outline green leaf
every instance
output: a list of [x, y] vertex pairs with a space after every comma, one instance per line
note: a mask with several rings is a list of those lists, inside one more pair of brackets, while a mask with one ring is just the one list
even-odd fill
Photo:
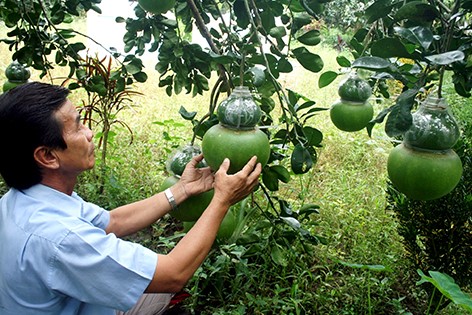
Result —
[[338, 76], [339, 75], [337, 72], [331, 71], [326, 71], [320, 75], [318, 83], [319, 88], [322, 88], [327, 86], [333, 82]]
[[278, 174], [275, 172], [269, 167], [264, 167], [262, 174], [262, 181], [267, 188], [271, 191], [276, 191], [279, 189], [278, 178]]
[[458, 50], [454, 51], [451, 51], [440, 54], [432, 55], [424, 57], [432, 63], [430, 64], [437, 65], [448, 65], [453, 63], [454, 62], [460, 61], [464, 60], [465, 56], [463, 52]]
[[291, 167], [292, 169], [295, 174], [303, 174], [307, 172], [312, 168], [313, 164], [313, 160], [311, 155], [307, 148], [306, 148], [300, 144], [296, 144], [298, 145], [295, 145], [294, 149], [291, 155]]
[[319, 206], [314, 204], [305, 204], [298, 211], [300, 215], [305, 215], [307, 216], [313, 214], [319, 214]]
[[323, 139], [323, 133], [319, 130], [315, 128], [309, 126], [305, 126], [304, 128], [303, 126], [303, 132], [306, 138], [308, 147], [309, 146], [320, 146], [321, 143]]
[[314, 46], [317, 45], [321, 42], [320, 31], [319, 31], [315, 29], [311, 30], [302, 34], [301, 36], [297, 37], [297, 40], [303, 44], [310, 46]]
[[435, 271], [428, 271], [430, 277], [426, 276], [421, 270], [417, 270], [418, 274], [421, 276], [421, 280], [417, 281], [417, 286], [427, 282], [432, 284], [446, 297], [454, 303], [458, 305], [468, 311], [472, 311], [472, 298], [468, 295], [461, 291], [460, 287], [455, 283], [454, 279], [447, 274]]
[[280, 218], [291, 227], [296, 230], [299, 230], [301, 226], [300, 222], [297, 219], [293, 217], [289, 217], [281, 216]]
[[288, 261], [285, 253], [278, 244], [274, 242], [272, 248], [271, 246], [271, 250], [270, 254], [273, 261], [277, 264], [284, 267], [288, 265]]
[[299, 1], [301, 5], [306, 11], [309, 14], [317, 19], [319, 18], [318, 16], [323, 10], [323, 6], [321, 5], [321, 1], [317, 0], [299, 0]]
[[279, 165], [274, 165], [270, 167], [271, 171], [272, 171], [277, 174], [278, 179], [284, 183], [288, 183], [290, 180], [290, 174], [288, 170], [283, 166]]
[[50, 19], [53, 24], [57, 25], [63, 22], [64, 21], [65, 13], [63, 10], [58, 10], [51, 15]]
[[348, 68], [351, 67], [351, 62], [344, 56], [338, 56], [337, 55], [336, 60], [339, 66]]
[[146, 73], [142, 71], [139, 72], [134, 74], [133, 73], [133, 78], [138, 82], [143, 83], [147, 81], [148, 77]]
[[387, 60], [380, 57], [372, 56], [367, 56], [365, 57], [361, 57], [357, 59], [352, 63], [352, 67], [355, 68], [361, 68], [371, 70], [386, 70], [394, 66]]
[[373, 43], [371, 47], [371, 54], [378, 57], [385, 58], [399, 57], [400, 58], [412, 58], [412, 54], [408, 51], [403, 43], [397, 38], [391, 38], [387, 37], [379, 40]]
[[190, 121], [194, 119], [197, 113], [198, 112], [188, 112], [182, 105], [179, 110], [179, 113], [181, 116], [183, 118]]
[[135, 65], [131, 63], [126, 65], [125, 66], [125, 67], [128, 73], [133, 74], [131, 75], [139, 73], [141, 70], [141, 68], [140, 67]]
[[393, 271], [389, 268], [382, 265], [375, 265], [361, 264], [351, 263], [343, 261], [339, 261], [337, 262], [345, 266], [352, 268], [366, 270], [378, 272], [390, 272]]
[[393, 137], [400, 136], [409, 129], [412, 123], [412, 119], [411, 110], [414, 104], [416, 95], [419, 91], [415, 89], [404, 91], [397, 99], [395, 105], [391, 107], [391, 110], [386, 122], [385, 126], [385, 130], [388, 136]]
[[412, 1], [407, 3], [398, 9], [394, 16], [396, 21], [407, 20], [416, 24], [417, 25], [427, 25], [439, 16], [438, 10], [433, 6], [425, 2], [421, 1]]
[[236, 18], [237, 25], [243, 29], [245, 29], [249, 26], [250, 20], [247, 14], [246, 8], [244, 2], [244, 0], [236, 0], [233, 5], [233, 8]]
[[91, 7], [92, 10], [99, 14], [102, 14], [102, 11], [100, 7], [94, 4], [92, 4]]
[[393, 28], [397, 34], [402, 38], [412, 43], [421, 47], [425, 50], [429, 48], [432, 43], [434, 39], [434, 35], [430, 29], [430, 28], [419, 26], [409, 28], [397, 27]]
[[293, 71], [293, 67], [289, 61], [285, 58], [281, 58], [277, 63], [277, 70], [281, 73], [289, 73]]
[[233, 62], [234, 58], [230, 55], [222, 55], [215, 53], [212, 51], [210, 51], [209, 54], [213, 61], [220, 64], [228, 64], [232, 62]]
[[294, 49], [293, 52], [296, 58], [303, 67], [308, 70], [316, 73], [317, 72], [321, 71], [324, 65], [322, 58], [318, 55], [310, 52], [304, 47], [301, 47]]
[[269, 35], [275, 38], [281, 38], [285, 36], [286, 35], [286, 31], [285, 27], [281, 26], [276, 26], [278, 27], [274, 27], [269, 30]]
[[392, 9], [392, 0], [377, 0], [379, 1], [374, 1], [365, 11], [365, 16], [367, 19], [367, 23], [370, 24], [376, 21], [377, 20], [388, 16]]

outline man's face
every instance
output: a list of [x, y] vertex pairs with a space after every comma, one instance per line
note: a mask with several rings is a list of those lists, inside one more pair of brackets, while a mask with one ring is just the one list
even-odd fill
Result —
[[56, 119], [63, 125], [63, 138], [67, 145], [67, 149], [63, 150], [57, 150], [56, 152], [59, 158], [62, 171], [68, 175], [76, 176], [85, 170], [91, 169], [94, 165], [95, 161], [94, 150], [94, 145], [92, 140], [93, 134], [91, 130], [81, 122], [80, 116], [78, 112], [71, 102], [68, 99], [61, 108], [55, 113]]

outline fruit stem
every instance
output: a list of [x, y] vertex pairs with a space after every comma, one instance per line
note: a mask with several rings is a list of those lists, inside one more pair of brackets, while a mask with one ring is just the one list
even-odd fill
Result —
[[243, 54], [241, 59], [240, 68], [240, 86], [243, 86], [244, 84], [244, 72], [245, 58], [245, 54]]

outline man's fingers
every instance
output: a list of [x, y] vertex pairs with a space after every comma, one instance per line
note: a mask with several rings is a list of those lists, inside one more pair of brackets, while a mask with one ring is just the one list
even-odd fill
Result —
[[199, 154], [199, 155], [192, 157], [192, 159], [187, 163], [186, 168], [189, 166], [193, 166], [191, 167], [196, 168], [199, 162], [200, 163], [203, 159], [203, 154]]
[[253, 156], [243, 168], [242, 171], [247, 173], [250, 174], [254, 169], [256, 165], [257, 161], [257, 156]]
[[220, 167], [218, 171], [223, 171], [226, 175], [229, 168], [230, 164], [230, 160], [227, 158], [225, 158], [220, 166]]

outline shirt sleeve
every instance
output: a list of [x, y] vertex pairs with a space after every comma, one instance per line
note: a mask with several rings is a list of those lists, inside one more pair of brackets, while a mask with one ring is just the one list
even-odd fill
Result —
[[121, 310], [127, 310], [135, 304], [144, 292], [153, 277], [157, 263], [157, 254], [139, 244], [118, 239], [114, 234], [106, 234], [102, 229], [86, 224], [78, 224], [63, 240], [58, 246], [52, 261], [48, 276], [48, 281], [52, 290], [87, 303], [102, 305]]
[[100, 228], [104, 230], [108, 227], [110, 220], [110, 216], [109, 211], [102, 208], [95, 204], [88, 202], [84, 201], [80, 196], [73, 192], [72, 197], [80, 202], [81, 208], [81, 212], [80, 216], [86, 220], [90, 222], [95, 226]]

